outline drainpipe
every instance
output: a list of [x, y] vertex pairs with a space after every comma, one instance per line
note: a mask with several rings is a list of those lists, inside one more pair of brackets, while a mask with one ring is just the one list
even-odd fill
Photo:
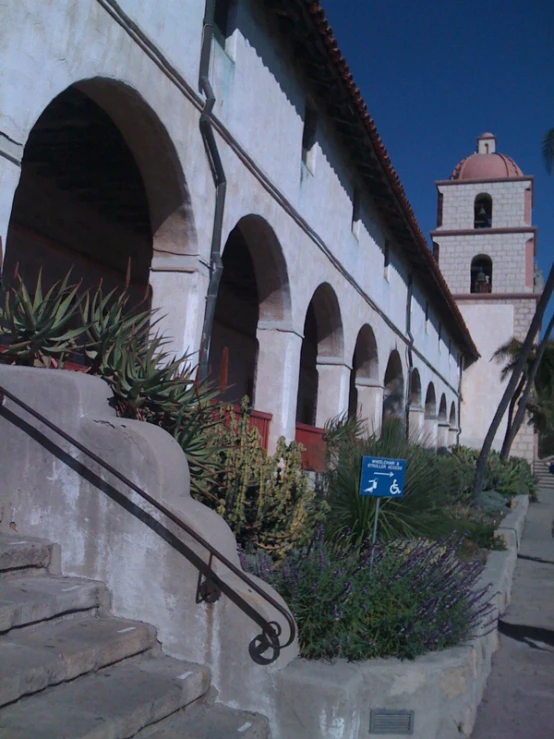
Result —
[[462, 428], [461, 425], [461, 416], [462, 394], [462, 384], [463, 372], [465, 368], [465, 359], [463, 353], [460, 353], [459, 382], [458, 380], [458, 415], [457, 413], [458, 421], [458, 425], [456, 437], [456, 445], [459, 445]]
[[406, 315], [406, 333], [408, 338], [407, 349], [408, 368], [407, 391], [405, 409], [405, 430], [406, 438], [409, 438], [409, 419], [411, 399], [411, 381], [413, 370], [413, 358], [412, 349], [414, 342], [414, 338], [411, 332], [411, 313], [413, 293], [413, 274], [410, 272], [408, 276], [407, 288]]
[[206, 97], [200, 118], [200, 129], [214, 182], [216, 194], [209, 266], [209, 283], [207, 292], [201, 341], [199, 365], [199, 378], [201, 382], [207, 379], [209, 351], [213, 327], [218, 290], [223, 270], [221, 255], [221, 240], [226, 189], [227, 184], [212, 125], [212, 112], [216, 99], [209, 78], [209, 69], [213, 35], [213, 16], [215, 0], [207, 0], [200, 62], [199, 89]]

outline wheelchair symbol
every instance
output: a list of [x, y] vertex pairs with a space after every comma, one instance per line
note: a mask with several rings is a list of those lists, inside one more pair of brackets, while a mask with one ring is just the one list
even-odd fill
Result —
[[390, 491], [391, 495], [399, 495], [401, 492], [400, 488], [397, 482], [396, 477], [393, 481], [392, 485], [390, 487]]

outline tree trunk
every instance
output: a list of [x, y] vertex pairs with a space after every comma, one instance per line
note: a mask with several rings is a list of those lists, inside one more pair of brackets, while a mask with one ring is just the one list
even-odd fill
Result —
[[554, 314], [550, 321], [537, 351], [535, 359], [530, 369], [527, 379], [526, 385], [520, 398], [515, 417], [505, 438], [501, 453], [502, 458], [506, 459], [509, 455], [514, 440], [523, 422], [528, 400], [534, 385], [535, 378], [539, 368], [550, 335], [554, 326]]
[[506, 444], [510, 434], [513, 423], [516, 404], [524, 389], [525, 385], [525, 375], [523, 375], [520, 380], [518, 385], [510, 401], [508, 412], [507, 426], [502, 448], [503, 450]]
[[487, 433], [477, 462], [473, 492], [475, 499], [479, 497], [482, 490], [487, 460], [494, 438], [516, 388], [525, 365], [528, 359], [535, 337], [540, 329], [543, 317], [554, 288], [554, 263], [550, 271], [544, 290], [539, 300], [536, 311], [521, 349], [520, 356], [517, 361], [512, 374]]

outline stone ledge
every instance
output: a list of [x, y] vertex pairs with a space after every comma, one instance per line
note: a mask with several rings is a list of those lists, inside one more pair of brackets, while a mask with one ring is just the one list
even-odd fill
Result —
[[[491, 657], [498, 647], [497, 628], [490, 628], [466, 645], [429, 654], [411, 661], [401, 661], [393, 658], [354, 663], [339, 660], [334, 663], [296, 659], [276, 675], [276, 703], [273, 715], [273, 735], [278, 739], [368, 739], [370, 709], [415, 710], [414, 739], [462, 739], [471, 735], [477, 711], [491, 667]], [[515, 498], [510, 512], [499, 527], [498, 534], [505, 540], [507, 550], [490, 552], [479, 586], [491, 583], [498, 615], [502, 615], [510, 602], [513, 575], [529, 502], [526, 495]], [[390, 735], [392, 739], [401, 739], [402, 735]]]

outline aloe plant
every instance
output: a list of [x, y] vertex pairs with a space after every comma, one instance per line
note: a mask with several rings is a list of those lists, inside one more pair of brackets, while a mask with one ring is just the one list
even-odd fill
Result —
[[132, 342], [145, 343], [149, 333], [160, 320], [152, 321], [152, 311], [148, 309], [140, 312], [129, 310], [129, 292], [124, 291], [117, 295], [117, 288], [104, 295], [101, 283], [92, 298], [87, 294], [81, 308], [82, 322], [86, 326], [85, 335], [85, 354], [91, 365], [92, 374], [108, 375], [112, 373], [114, 368], [110, 363], [114, 361], [114, 349], [118, 344], [121, 348]]
[[0, 341], [5, 348], [1, 356], [2, 361], [21, 365], [45, 367], [54, 366], [62, 367], [65, 358], [75, 350], [78, 340], [85, 330], [85, 326], [72, 327], [76, 319], [79, 319], [79, 311], [83, 296], [78, 295], [80, 284], [69, 285], [70, 273], [60, 282], [55, 283], [44, 295], [42, 285], [42, 272], [40, 270], [34, 294], [30, 295], [20, 274], [15, 274], [15, 285], [6, 290], [3, 305], [0, 305]]

